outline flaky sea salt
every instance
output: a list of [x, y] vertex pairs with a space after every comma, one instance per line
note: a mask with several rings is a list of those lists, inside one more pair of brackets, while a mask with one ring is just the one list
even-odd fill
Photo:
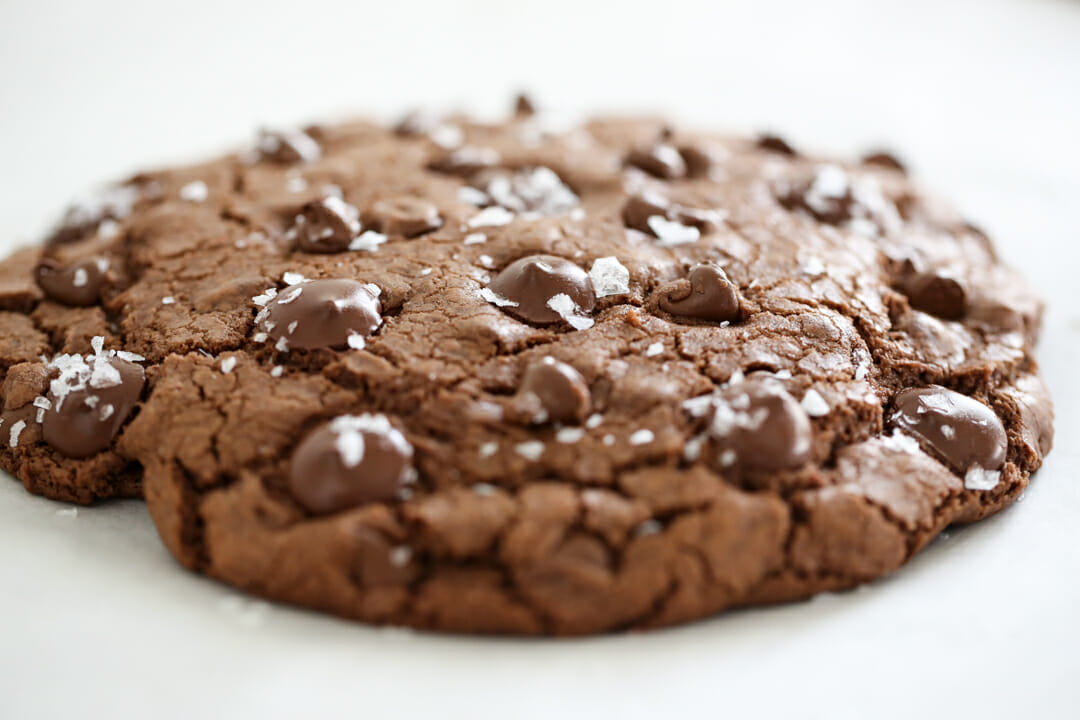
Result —
[[186, 184], [180, 188], [179, 192], [181, 199], [190, 202], [200, 203], [208, 199], [209, 191], [206, 183], [200, 180], [196, 180]]
[[372, 230], [366, 230], [350, 242], [348, 249], [352, 251], [364, 251], [373, 252], [377, 251], [379, 245], [386, 243], [388, 239], [386, 235]]
[[630, 277], [629, 270], [619, 262], [615, 256], [598, 258], [594, 261], [589, 273], [597, 298], [630, 293], [629, 282]]
[[664, 344], [658, 341], [651, 344], [647, 347], [644, 353], [646, 357], [653, 357], [662, 354], [664, 351]]
[[535, 440], [519, 443], [515, 445], [515, 452], [530, 461], [536, 461], [541, 457], [545, 449], [545, 443]]
[[481, 444], [478, 450], [480, 457], [487, 458], [494, 456], [498, 450], [498, 443], [490, 441]]
[[487, 236], [483, 233], [478, 232], [468, 234], [464, 237], [463, 242], [466, 245], [481, 244], [487, 242]]
[[647, 224], [658, 239], [658, 244], [663, 247], [672, 247], [695, 242], [700, 239], [700, 231], [697, 227], [684, 225], [676, 221], [669, 220], [659, 215], [648, 217]]
[[220, 367], [222, 374], [230, 374], [237, 364], [237, 359], [234, 355], [221, 359]]
[[479, 290], [480, 296], [486, 301], [499, 307], [517, 307], [518, 303], [503, 297], [494, 292], [490, 288], [484, 287]]
[[561, 317], [572, 327], [577, 330], [583, 330], [591, 328], [595, 323], [592, 319], [584, 316], [579, 313], [580, 309], [574, 302], [570, 296], [564, 293], [558, 293], [547, 301], [547, 306]]
[[988, 491], [994, 489], [1000, 481], [1001, 471], [993, 470], [988, 470], [976, 465], [972, 465], [965, 475], [964, 482], [965, 488], [969, 490]]
[[800, 403], [804, 411], [811, 417], [821, 417], [829, 414], [830, 408], [827, 402], [816, 389], [810, 388], [804, 395]]
[[514, 213], [501, 206], [496, 205], [484, 209], [469, 219], [467, 224], [470, 228], [491, 227], [503, 226], [511, 222], [515, 218]]
[[654, 433], [650, 430], [646, 429], [641, 429], [631, 434], [629, 438], [629, 443], [634, 446], [648, 444], [654, 441], [655, 437]]
[[556, 441], [563, 444], [571, 444], [579, 442], [585, 435], [585, 429], [578, 427], [565, 427], [558, 430], [555, 435]]

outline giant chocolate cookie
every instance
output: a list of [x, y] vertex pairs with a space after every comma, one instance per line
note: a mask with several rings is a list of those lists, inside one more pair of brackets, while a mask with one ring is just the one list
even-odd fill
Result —
[[143, 492], [165, 544], [184, 566], [257, 594], [372, 622], [469, 632], [577, 634], [681, 622], [737, 605], [781, 601], [868, 581], [898, 568], [948, 524], [976, 521], [1015, 501], [1051, 446], [1052, 411], [1031, 352], [1039, 330], [1041, 303], [996, 257], [986, 235], [920, 194], [893, 158], [879, 154], [851, 164], [804, 156], [777, 137], [746, 139], [685, 132], [653, 120], [599, 120], [555, 133], [527, 105], [501, 125], [414, 114], [392, 129], [364, 122], [262, 134], [252, 150], [204, 164], [140, 175], [70, 212], [42, 247], [19, 251], [0, 268], [1, 463], [33, 492], [78, 502]]

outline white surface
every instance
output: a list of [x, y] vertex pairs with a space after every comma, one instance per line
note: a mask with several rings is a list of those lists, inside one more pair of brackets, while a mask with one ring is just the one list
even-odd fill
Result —
[[993, 519], [937, 542], [898, 575], [858, 592], [823, 597], [806, 604], [737, 613], [667, 632], [567, 642], [465, 639], [370, 629], [302, 612], [251, 602], [173, 565], [139, 502], [113, 503], [72, 513], [0, 481], [0, 718], [216, 718], [321, 717], [747, 717], [820, 718], [997, 717], [1074, 718], [1080, 715], [1080, 500], [1076, 361], [1080, 356], [1078, 295], [1080, 167], [1080, 4], [1070, 0], [690, 2], [589, 4], [585, 2], [241, 2], [0, 2], [0, 243], [31, 239], [67, 196], [150, 162], [183, 159], [247, 140], [256, 125], [320, 117], [349, 110], [388, 115], [425, 100], [489, 111], [505, 108], [511, 90], [528, 86], [541, 101], [574, 110], [651, 107], [698, 124], [736, 129], [779, 128], [799, 143], [848, 153], [886, 139], [906, 156], [924, 182], [945, 192], [993, 233], [1005, 257], [1023, 269], [1051, 301], [1040, 357], [1058, 405], [1057, 447], [1021, 504]]

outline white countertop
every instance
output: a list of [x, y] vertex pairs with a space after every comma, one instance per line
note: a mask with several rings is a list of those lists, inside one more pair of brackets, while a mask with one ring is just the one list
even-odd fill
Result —
[[742, 130], [777, 128], [799, 144], [848, 154], [885, 141], [899, 150], [925, 184], [942, 191], [991, 232], [1006, 259], [1021, 268], [1050, 301], [1039, 358], [1058, 407], [1057, 446], [1019, 505], [975, 527], [950, 531], [898, 574], [861, 590], [777, 608], [738, 612], [670, 631], [571, 641], [473, 639], [374, 629], [255, 601], [178, 568], [161, 545], [140, 502], [119, 502], [76, 510], [26, 495], [15, 482], [0, 482], [0, 718], [149, 718], [400, 717], [464, 718], [665, 717], [900, 718], [954, 715], [975, 718], [1076, 718], [1080, 711], [1080, 382], [1075, 374], [1080, 356], [1080, 3], [1073, 0], [670, 2], [349, 2], [107, 1], [58, 3], [0, 2], [0, 246], [33, 240], [69, 197], [148, 163], [184, 160], [248, 140], [256, 126], [358, 112], [390, 116], [417, 103], [502, 111], [518, 87], [570, 112], [652, 107], [688, 123]]

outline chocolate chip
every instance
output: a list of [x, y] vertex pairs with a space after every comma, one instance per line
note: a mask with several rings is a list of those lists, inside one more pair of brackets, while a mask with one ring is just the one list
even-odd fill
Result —
[[469, 177], [483, 170], [498, 166], [501, 161], [499, 153], [492, 148], [466, 146], [454, 150], [442, 152], [429, 161], [428, 166], [431, 170], [457, 176]]
[[662, 310], [673, 315], [717, 322], [734, 321], [740, 317], [739, 297], [737, 288], [728, 278], [722, 268], [709, 264], [698, 264], [690, 270], [686, 279], [678, 280], [658, 290], [660, 296], [658, 304]]
[[538, 412], [531, 413], [528, 419], [533, 422], [582, 423], [588, 414], [590, 405], [590, 395], [588, 386], [581, 374], [572, 366], [548, 356], [529, 365], [524, 372], [517, 396], [524, 407], [534, 403], [538, 406]]
[[862, 157], [861, 162], [865, 165], [884, 168], [898, 171], [906, 174], [907, 170], [905, 166], [900, 160], [890, 153], [882, 151], [876, 151], [868, 154]]
[[965, 473], [974, 466], [984, 470], [998, 470], [1006, 460], [1007, 438], [1002, 422], [992, 409], [974, 399], [941, 386], [932, 385], [927, 387], [906, 389], [895, 395], [890, 421], [891, 425], [912, 436], [928, 451], [960, 473]]
[[516, 96], [514, 106], [514, 115], [517, 117], [528, 117], [536, 114], [536, 105], [527, 94], [521, 93]]
[[797, 467], [809, 460], [812, 436], [812, 428], [805, 410], [778, 382], [752, 378], [725, 387], [714, 397], [709, 429], [716, 453], [714, 460], [720, 470], [735, 467], [772, 471]]
[[38, 285], [49, 298], [69, 306], [91, 306], [99, 301], [109, 261], [100, 257], [85, 260], [68, 265], [51, 258], [43, 258], [35, 268], [35, 278]]
[[967, 299], [965, 289], [959, 281], [946, 275], [933, 272], [911, 272], [902, 277], [897, 284], [897, 288], [907, 296], [910, 305], [916, 309], [945, 319], [956, 320], [964, 316], [967, 308]]
[[762, 134], [757, 139], [756, 144], [758, 148], [783, 155], [794, 157], [799, 154], [788, 142], [778, 135], [774, 134]]
[[786, 208], [804, 210], [823, 223], [840, 225], [856, 217], [857, 205], [850, 180], [846, 172], [837, 166], [828, 165], [817, 169], [813, 175], [801, 178], [779, 194], [778, 199]]
[[47, 398], [51, 406], [43, 412], [42, 425], [43, 438], [52, 447], [67, 457], [74, 458], [88, 457], [108, 448], [139, 399], [145, 383], [145, 374], [141, 365], [115, 357], [99, 355], [89, 357], [86, 362], [67, 355], [58, 377], [52, 380]]
[[686, 166], [687, 176], [693, 178], [704, 178], [708, 177], [715, 162], [713, 155], [708, 150], [703, 147], [692, 145], [682, 145], [678, 150], [683, 159]]
[[337, 253], [348, 249], [350, 244], [359, 234], [361, 228], [358, 210], [334, 195], [306, 203], [297, 219], [292, 232], [295, 236], [299, 248], [307, 252], [316, 253]]
[[256, 332], [275, 344], [279, 350], [300, 349], [300, 350], [362, 348], [366, 337], [372, 335], [381, 323], [381, 305], [372, 287], [349, 279], [322, 279], [304, 281], [287, 287], [270, 300], [256, 318]]
[[437, 207], [431, 203], [412, 196], [400, 196], [376, 201], [365, 215], [366, 222], [376, 230], [387, 235], [409, 237], [414, 237], [438, 229], [443, 222]]
[[321, 155], [321, 149], [318, 143], [309, 135], [301, 130], [274, 131], [264, 130], [259, 133], [257, 145], [260, 154], [263, 158], [277, 163], [287, 164], [316, 161]]
[[519, 259], [505, 268], [492, 280], [487, 289], [494, 293], [502, 309], [521, 320], [538, 324], [547, 324], [566, 319], [565, 315], [552, 306], [552, 301], [561, 295], [568, 297], [579, 311], [587, 314], [594, 308], [596, 300], [594, 288], [588, 274], [577, 265], [560, 257], [549, 255], [534, 255]]
[[622, 208], [621, 215], [623, 221], [626, 226], [649, 234], [654, 234], [648, 223], [649, 218], [655, 216], [671, 219], [669, 213], [672, 204], [665, 198], [654, 193], [643, 192], [628, 197]]
[[412, 461], [413, 449], [400, 431], [393, 427], [384, 415], [342, 415], [311, 432], [296, 448], [291, 459], [288, 484], [291, 494], [310, 512], [320, 514], [336, 512], [368, 503], [392, 501], [414, 477]]
[[659, 143], [647, 148], [638, 148], [631, 151], [626, 158], [626, 164], [640, 169], [656, 177], [663, 179], [679, 179], [687, 176], [687, 164], [676, 148], [666, 143]]

